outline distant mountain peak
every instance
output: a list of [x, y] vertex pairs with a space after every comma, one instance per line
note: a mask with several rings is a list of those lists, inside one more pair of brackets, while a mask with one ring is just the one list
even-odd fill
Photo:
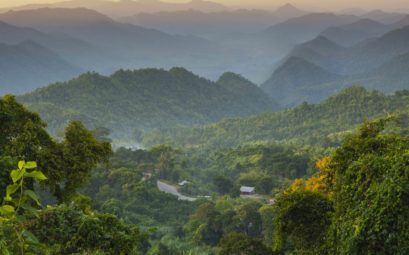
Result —
[[283, 5], [276, 10], [294, 10], [294, 9], [298, 10], [298, 8], [296, 8], [293, 4], [289, 3], [287, 3]]
[[281, 6], [276, 9], [275, 13], [279, 15], [286, 16], [289, 18], [299, 16], [304, 14], [307, 13], [299, 9], [292, 4], [291, 3], [287, 3]]

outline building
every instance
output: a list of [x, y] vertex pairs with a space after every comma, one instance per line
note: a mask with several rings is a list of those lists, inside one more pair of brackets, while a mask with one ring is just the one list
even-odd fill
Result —
[[252, 195], [256, 194], [255, 191], [255, 187], [242, 186], [241, 185], [240, 190], [241, 195]]

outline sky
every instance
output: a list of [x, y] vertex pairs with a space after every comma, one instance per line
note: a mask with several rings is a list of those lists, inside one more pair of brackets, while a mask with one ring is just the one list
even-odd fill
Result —
[[[387, 10], [402, 10], [409, 11], [409, 0], [209, 0], [231, 6], [241, 6], [257, 8], [261, 7], [272, 8], [283, 4], [287, 2], [290, 2], [301, 7], [314, 8], [329, 10], [339, 10], [345, 8], [360, 7], [369, 10], [381, 8]], [[4, 7], [17, 6], [32, 3], [46, 3], [53, 2], [53, 0], [0, 0], [0, 8]], [[162, 0], [168, 2], [185, 2], [189, 0]]]

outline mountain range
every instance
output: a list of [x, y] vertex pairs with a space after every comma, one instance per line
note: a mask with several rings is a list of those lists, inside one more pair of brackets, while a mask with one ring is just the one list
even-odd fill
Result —
[[[378, 38], [362, 42], [350, 47], [343, 47], [321, 35], [313, 40], [298, 46], [285, 58], [267, 81], [262, 85], [263, 89], [282, 104], [288, 106], [296, 105], [304, 101], [311, 102], [317, 102], [347, 86], [356, 84], [388, 93], [409, 88], [409, 77], [406, 69], [407, 57], [409, 50], [409, 26], [386, 33]], [[294, 64], [294, 59], [298, 59], [297, 64]]]
[[219, 3], [201, 0], [194, 0], [184, 3], [171, 3], [158, 0], [149, 0], [129, 1], [125, 0], [117, 1], [93, 0], [73, 0], [69, 1], [64, 1], [55, 3], [43, 4], [32, 4], [11, 8], [3, 9], [4, 12], [11, 9], [16, 11], [23, 10], [27, 10], [43, 8], [85, 8], [92, 9], [109, 16], [113, 18], [118, 18], [132, 15], [143, 12], [148, 13], [166, 11], [174, 11], [197, 10], [206, 11], [204, 12], [223, 11], [228, 9], [228, 8]]
[[12, 93], [16, 94], [20, 94], [39, 86], [60, 80], [66, 80], [83, 71], [67, 62], [55, 53], [40, 45], [31, 41], [25, 41], [18, 44], [12, 45], [0, 43], [0, 94]]
[[[239, 59], [243, 59], [243, 53], [224, 48], [216, 43], [194, 36], [173, 35], [156, 30], [119, 22], [92, 10], [81, 8], [72, 9], [56, 8], [42, 8], [33, 10], [11, 11], [0, 15], [0, 20], [14, 26], [23, 27], [30, 27], [43, 33], [71, 38], [75, 38], [77, 42], [83, 42], [81, 47], [76, 45], [63, 51], [55, 51], [73, 64], [89, 71], [97, 71], [104, 74], [110, 74], [119, 68], [134, 69], [152, 67], [170, 68], [174, 66], [182, 66], [187, 68], [207, 77], [215, 79], [224, 72], [229, 70], [236, 71], [232, 66], [236, 63], [240, 63]], [[51, 48], [49, 41], [39, 40], [32, 38], [29, 39]], [[85, 50], [91, 45], [92, 50]]]
[[140, 13], [119, 19], [124, 22], [178, 34], [184, 34], [202, 36], [208, 38], [213, 38], [222, 36], [226, 34], [243, 33], [253, 33], [264, 29], [274, 24], [285, 21], [289, 19], [305, 15], [307, 12], [296, 7], [290, 4], [285, 4], [274, 11], [260, 10], [253, 9], [253, 10], [244, 9], [219, 11], [215, 12], [208, 12], [200, 10], [191, 9], [182, 11], [171, 11], [152, 13]]
[[173, 68], [168, 71], [160, 69], [145, 69], [133, 71], [120, 70], [108, 77], [93, 73], [87, 73], [67, 82], [54, 84], [19, 97], [18, 100], [26, 104], [31, 109], [40, 113], [43, 119], [47, 121], [52, 132], [56, 133], [62, 129], [69, 120], [80, 119], [90, 127], [96, 127], [101, 126], [115, 130], [115, 135], [125, 136], [130, 134], [135, 129], [149, 130], [155, 127], [164, 127], [205, 123], [222, 119], [226, 117], [245, 116], [261, 112], [277, 110], [278, 106], [272, 99], [256, 86], [241, 76], [233, 73], [224, 73], [216, 83], [200, 77], [182, 68]]

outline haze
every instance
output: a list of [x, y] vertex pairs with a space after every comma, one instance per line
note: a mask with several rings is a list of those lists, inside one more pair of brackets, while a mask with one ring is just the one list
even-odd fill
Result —
[[[380, 8], [387, 10], [408, 10], [409, 8], [407, 0], [361, 0], [359, 1], [353, 0], [333, 1], [321, 0], [292, 0], [291, 3], [296, 5], [318, 9], [339, 9], [357, 7], [370, 10]], [[260, 8], [273, 8], [288, 2], [288, 0], [278, 0], [276, 1], [272, 0], [213, 0], [216, 2], [231, 6], [237, 7]], [[0, 7], [10, 7], [28, 4], [34, 4], [55, 2], [59, 1], [41, 0], [0, 0]], [[165, 2], [181, 2], [179, 3], [188, 2], [185, 0], [162, 0]]]

